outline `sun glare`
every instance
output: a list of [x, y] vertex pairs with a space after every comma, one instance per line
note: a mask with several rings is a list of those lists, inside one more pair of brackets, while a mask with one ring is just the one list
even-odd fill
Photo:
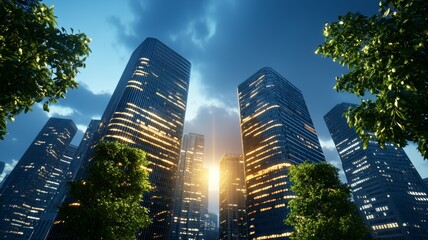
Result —
[[210, 166], [209, 169], [209, 189], [210, 191], [214, 191], [219, 189], [219, 168], [216, 166]]

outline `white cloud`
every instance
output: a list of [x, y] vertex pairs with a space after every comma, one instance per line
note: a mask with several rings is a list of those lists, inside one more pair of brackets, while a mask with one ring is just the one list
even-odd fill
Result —
[[[79, 113], [77, 111], [69, 107], [65, 107], [58, 105], [53, 105], [49, 106], [50, 111], [48, 112], [44, 111], [47, 116], [50, 117], [59, 116], [63, 117], [70, 116], [75, 113]], [[38, 104], [37, 106], [42, 109], [43, 108], [42, 104]]]
[[3, 173], [0, 176], [0, 182], [2, 182], [5, 176], [11, 172], [18, 162], [18, 160], [14, 159], [13, 158], [12, 163], [6, 163], [5, 166]]
[[198, 115], [198, 111], [201, 107], [212, 106], [224, 109], [230, 113], [235, 112], [233, 113], [238, 113], [238, 109], [226, 106], [226, 104], [219, 99], [215, 98], [209, 98], [206, 93], [207, 90], [204, 85], [202, 81], [203, 77], [197, 67], [192, 67], [190, 80], [189, 93], [187, 101], [186, 117], [186, 121], [191, 121]]
[[77, 126], [78, 130], [84, 133], [86, 131], [87, 127], [86, 125], [80, 124], [75, 125]]
[[320, 139], [320, 144], [323, 149], [329, 150], [331, 151], [336, 149], [335, 145], [332, 139], [324, 139], [320, 138], [319, 141]]

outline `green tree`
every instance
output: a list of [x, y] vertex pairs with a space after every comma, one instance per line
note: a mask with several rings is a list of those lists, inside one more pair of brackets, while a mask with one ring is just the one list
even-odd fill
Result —
[[340, 182], [338, 175], [338, 169], [326, 162], [315, 164], [306, 162], [292, 167], [289, 174], [292, 183], [291, 190], [296, 194], [296, 198], [290, 201], [288, 207], [290, 211], [285, 223], [293, 226], [295, 229], [290, 239], [297, 240], [344, 240], [342, 239], [352, 240], [365, 239], [368, 233], [368, 230], [362, 219], [358, 214], [355, 206], [350, 200], [350, 190], [347, 185]]
[[96, 147], [94, 156], [88, 169], [87, 177], [81, 180], [70, 182], [70, 196], [75, 200], [71, 203], [63, 204], [60, 208], [59, 213], [60, 219], [63, 221], [66, 232], [83, 240], [96, 239], [135, 239], [136, 233], [139, 228], [148, 226], [151, 221], [148, 215], [148, 210], [141, 205], [142, 194], [151, 189], [148, 179], [148, 172], [146, 168], [148, 163], [142, 150], [133, 148], [117, 142], [100, 142]]
[[6, 128], [7, 119], [13, 121], [15, 116], [23, 111], [28, 112], [35, 103], [44, 101], [43, 109], [49, 112], [49, 104], [57, 102], [59, 98], [63, 98], [68, 88], [76, 88], [78, 84], [74, 79], [80, 67], [85, 67], [84, 63], [90, 51], [89, 45], [90, 39], [83, 33], [74, 34], [72, 28], [70, 35], [64, 28], [58, 29], [52, 6], [48, 7], [36, 0], [32, 1], [2, 0], [0, 4], [0, 120], [0, 140], [7, 133]]
[[325, 42], [317, 48], [316, 53], [332, 59], [349, 68], [349, 73], [336, 78], [335, 90], [349, 92], [361, 97], [368, 93], [372, 94], [369, 99], [362, 99], [360, 106], [348, 110], [346, 114], [349, 125], [355, 127], [366, 147], [369, 140], [369, 132], [373, 132], [382, 147], [387, 142], [393, 142], [401, 146], [405, 146], [409, 140], [417, 143], [418, 149], [424, 158], [428, 158], [428, 61], [428, 5], [426, 0], [382, 0], [379, 5], [379, 13], [368, 18], [359, 13], [349, 13], [344, 16], [339, 17], [338, 22], [326, 24], [324, 30]]

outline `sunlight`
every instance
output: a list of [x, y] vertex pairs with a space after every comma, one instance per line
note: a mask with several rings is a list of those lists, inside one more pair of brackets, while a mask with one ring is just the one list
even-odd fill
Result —
[[218, 191], [219, 189], [219, 167], [217, 166], [211, 166], [213, 165], [209, 166], [209, 190], [212, 191]]

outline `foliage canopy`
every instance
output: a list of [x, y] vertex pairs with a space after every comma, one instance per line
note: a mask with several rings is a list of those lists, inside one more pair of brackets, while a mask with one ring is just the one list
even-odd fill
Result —
[[89, 44], [90, 40], [84, 33], [74, 33], [72, 28], [70, 35], [63, 27], [61, 30], [57, 28], [57, 24], [52, 7], [48, 7], [40, 2], [35, 1], [1, 0], [0, 5], [0, 125], [0, 140], [7, 133], [6, 128], [7, 119], [13, 121], [15, 116], [23, 111], [28, 112], [35, 103], [44, 101], [43, 109], [49, 112], [49, 104], [57, 102], [59, 98], [63, 98], [68, 88], [76, 88], [78, 84], [74, 79], [80, 67], [85, 67], [84, 63], [90, 51]]
[[361, 97], [370, 92], [371, 98], [363, 99], [358, 107], [347, 110], [346, 117], [351, 127], [355, 127], [366, 147], [369, 139], [369, 132], [373, 132], [382, 147], [387, 142], [393, 142], [403, 147], [410, 141], [417, 143], [418, 149], [424, 158], [428, 159], [428, 57], [428, 5], [426, 0], [382, 0], [379, 4], [379, 13], [368, 18], [359, 13], [350, 13], [340, 17], [338, 22], [326, 24], [323, 32], [325, 39], [324, 43], [317, 48], [316, 53], [326, 57], [332, 57], [334, 61], [338, 61], [342, 66], [346, 65], [349, 69], [349, 73], [336, 78], [335, 90], [349, 92]]
[[150, 190], [151, 188], [148, 178], [148, 172], [146, 168], [148, 162], [143, 151], [117, 142], [100, 142], [96, 147], [94, 157], [88, 169], [88, 173], [87, 177], [81, 180], [74, 181], [70, 183], [70, 195], [75, 200], [71, 203], [62, 204], [59, 211], [60, 218], [64, 223], [64, 227], [67, 232], [73, 236], [77, 235], [81, 239], [135, 239], [138, 228], [145, 227], [149, 225], [151, 221], [148, 215], [148, 210], [141, 205], [142, 194]]
[[297, 240], [318, 240], [322, 239], [327, 240], [340, 240], [345, 239], [352, 240], [365, 239], [368, 233], [368, 230], [362, 219], [358, 214], [355, 206], [350, 200], [350, 190], [347, 185], [340, 182], [338, 174], [338, 169], [326, 162], [315, 164], [306, 162], [292, 167], [289, 174], [292, 183], [291, 190], [296, 194], [296, 198], [290, 201], [288, 207], [290, 211], [285, 223], [293, 226], [295, 229], [290, 239]]

